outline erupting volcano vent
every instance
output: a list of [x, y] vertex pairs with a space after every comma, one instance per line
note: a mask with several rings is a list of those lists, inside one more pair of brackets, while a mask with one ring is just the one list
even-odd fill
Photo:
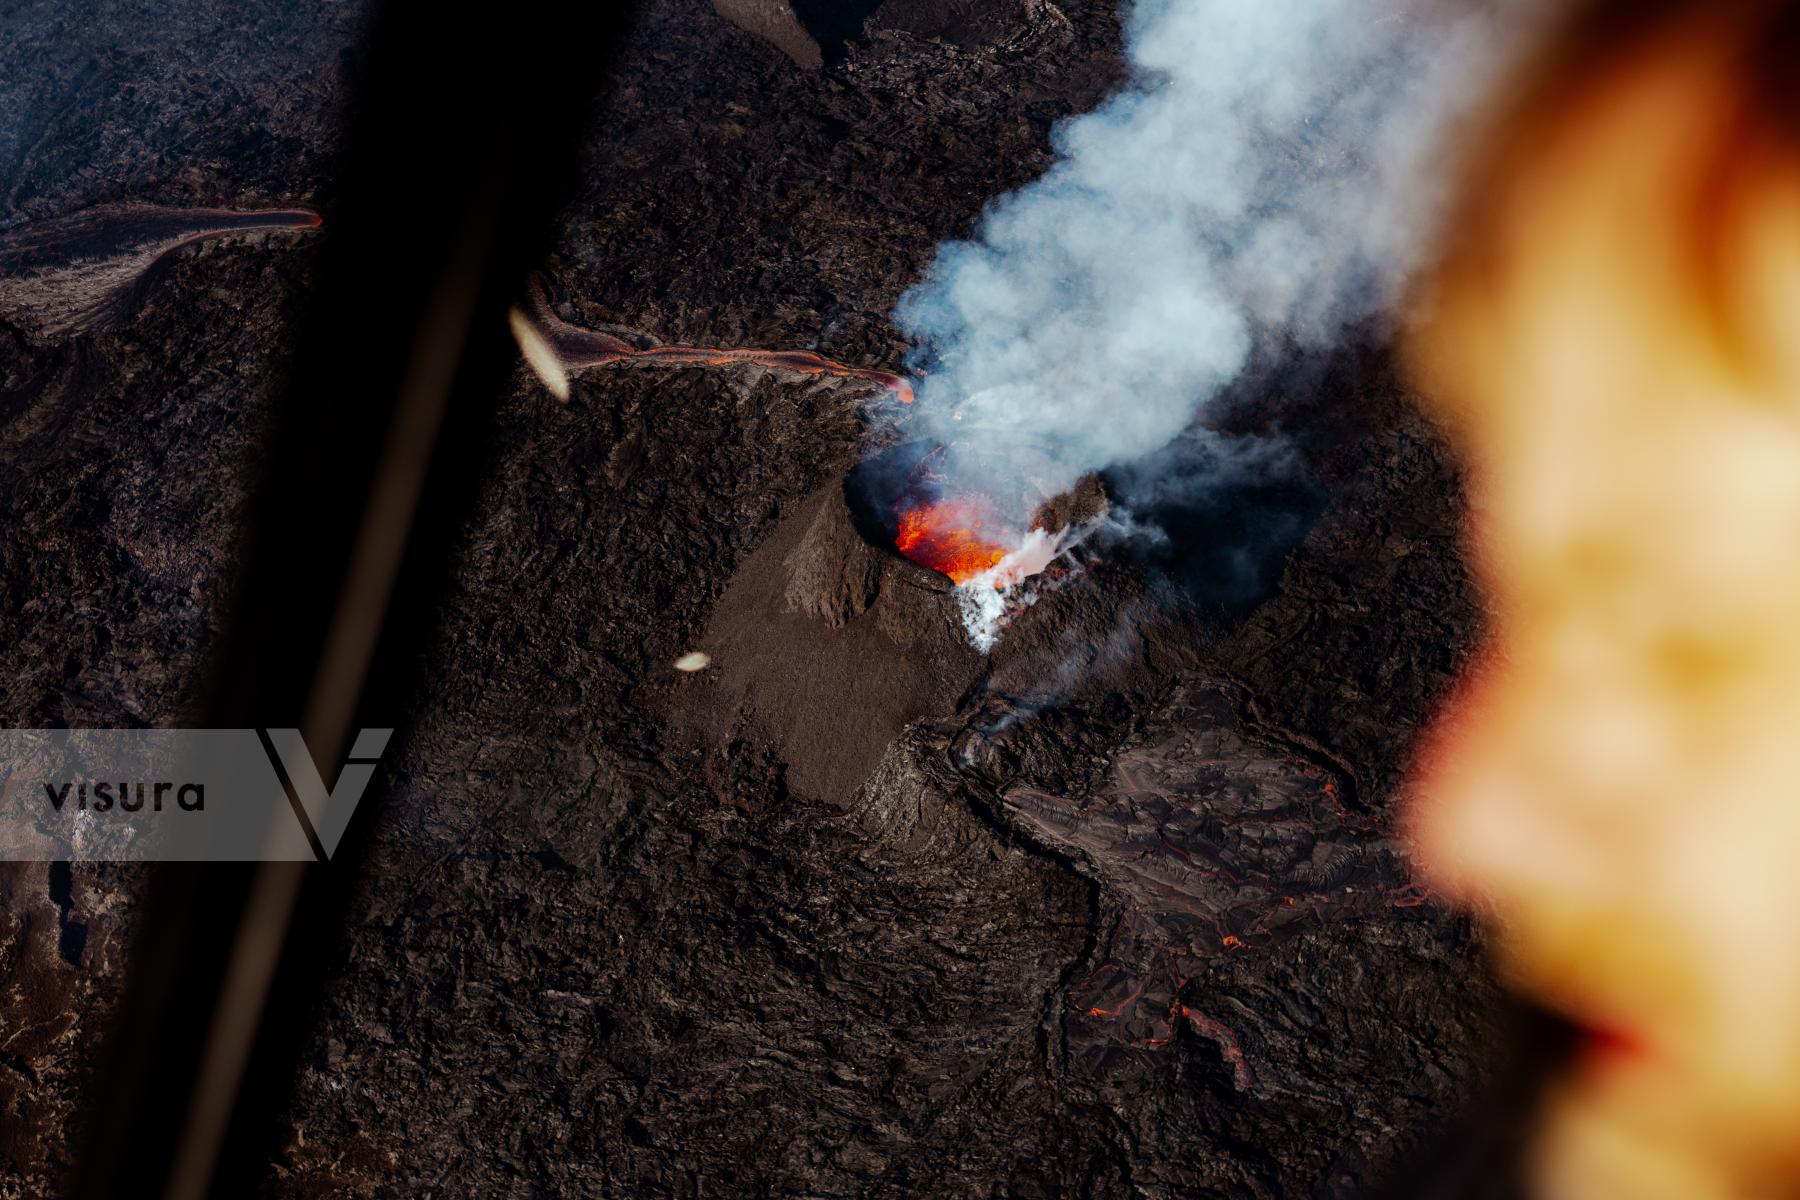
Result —
[[1008, 552], [1005, 543], [987, 539], [1002, 524], [993, 505], [986, 497], [974, 495], [923, 503], [900, 512], [895, 547], [909, 559], [944, 574], [957, 583], [965, 583], [999, 565]]
[[[934, 466], [943, 456], [942, 446], [925, 457], [914, 470], [907, 486], [893, 507], [897, 526], [893, 541], [900, 553], [914, 562], [937, 571], [961, 585], [992, 571], [1025, 539], [1019, 524], [1007, 518], [994, 498], [975, 491], [949, 491], [949, 483]], [[997, 578], [993, 586], [1004, 586]]]
[[[924, 441], [899, 445], [862, 463], [846, 482], [856, 522], [866, 541], [878, 547], [889, 547], [910, 561], [949, 578], [954, 583], [971, 643], [985, 652], [1014, 609], [1034, 598], [1018, 586], [1044, 573], [1081, 538], [1079, 531], [1105, 511], [1107, 503], [1098, 479], [1090, 476], [1056, 498], [1014, 467], [1035, 461], [1034, 450], [1016, 447], [990, 460]], [[969, 486], [971, 477], [995, 481], [984, 487]]]
[[[992, 478], [1033, 479], [1055, 495], [1091, 472], [1109, 472], [1114, 497], [1146, 552], [1159, 554], [1169, 532], [1143, 515], [1185, 488], [1207, 493], [1215, 484], [1190, 461], [1165, 457], [1160, 474], [1144, 467], [1238, 385], [1251, 366], [1294, 351], [1311, 352], [1362, 336], [1400, 294], [1436, 208], [1435, 170], [1443, 137], [1497, 43], [1482, 6], [1396, 5], [1380, 0], [1336, 0], [1299, 6], [1219, 0], [1134, 0], [1125, 27], [1129, 79], [1115, 98], [1057, 128], [1058, 160], [1038, 179], [991, 203], [966, 239], [942, 245], [929, 271], [901, 297], [894, 317], [924, 363], [914, 433], [952, 446], [946, 473], [981, 490]], [[998, 463], [1014, 449], [1039, 451], [1040, 466]]]

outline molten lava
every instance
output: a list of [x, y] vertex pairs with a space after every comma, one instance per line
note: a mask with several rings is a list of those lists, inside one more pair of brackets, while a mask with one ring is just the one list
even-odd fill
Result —
[[614, 334], [581, 328], [561, 319], [551, 305], [543, 278], [535, 275], [528, 281], [529, 311], [514, 310], [511, 316], [512, 330], [529, 365], [558, 399], [568, 400], [570, 373], [592, 367], [619, 364], [720, 367], [744, 364], [802, 375], [820, 375], [875, 383], [904, 405], [914, 403], [914, 386], [903, 376], [878, 369], [852, 366], [809, 351], [720, 348], [673, 345], [639, 347]]
[[898, 511], [899, 523], [894, 545], [908, 559], [940, 572], [960, 585], [1001, 563], [1018, 532], [1000, 517], [994, 504], [986, 498], [976, 495], [935, 499], [908, 507], [904, 501]]

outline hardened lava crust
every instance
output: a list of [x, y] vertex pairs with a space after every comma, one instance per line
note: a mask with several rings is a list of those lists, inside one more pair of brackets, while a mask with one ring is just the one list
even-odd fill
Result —
[[[1085, 559], [980, 654], [957, 640], [949, 582], [853, 535], [842, 482], [872, 450], [866, 388], [747, 366], [585, 371], [559, 403], [522, 364], [498, 411], [495, 454], [406, 737], [390, 751], [346, 922], [268, 1160], [267, 1197], [601, 1195], [1350, 1197], [1449, 1118], [1480, 1081], [1496, 995], [1469, 924], [1415, 885], [1392, 830], [1407, 753], [1478, 636], [1456, 468], [1375, 347], [1256, 370], [1216, 418], [1224, 432], [1287, 431], [1318, 501], [1277, 545], [1258, 494], [1222, 497], [1204, 525], [1222, 558], [1257, 557], [1257, 591], [1221, 603], [1118, 555]], [[771, 46], [699, 0], [654, 0], [628, 50], [551, 262], [571, 323], [647, 331], [665, 345], [797, 349], [873, 371], [900, 371], [906, 347], [889, 314], [942, 240], [966, 234], [984, 203], [1047, 168], [1053, 122], [1097, 104], [1120, 79], [1118, 11], [1110, 0], [863, 0], [850, 27], [800, 3], [767, 6], [813, 32]], [[147, 725], [191, 721], [221, 623], [268, 410], [306, 297], [316, 238], [223, 236], [174, 250], [104, 325], [53, 338], [0, 314], [0, 715], [9, 725]], [[12, 19], [18, 66], [0, 78], [0, 232], [101, 205], [320, 210], [328, 234], [342, 105], [360, 66], [356, 5], [235, 0], [91, 12], [70, 0], [36, 0]], [[68, 1175], [105, 1020], [118, 995], [142, 880], [124, 868], [9, 865], [0, 885], [0, 1198], [50, 1195]], [[672, 666], [695, 649], [712, 657], [698, 673]]]

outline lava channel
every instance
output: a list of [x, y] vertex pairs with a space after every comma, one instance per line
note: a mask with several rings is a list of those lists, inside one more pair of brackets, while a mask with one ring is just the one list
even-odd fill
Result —
[[900, 403], [911, 404], [915, 396], [911, 383], [902, 376], [877, 369], [851, 366], [808, 351], [712, 348], [677, 345], [635, 346], [618, 336], [573, 325], [557, 315], [549, 301], [542, 278], [534, 274], [528, 286], [528, 311], [512, 310], [511, 327], [525, 359], [545, 385], [560, 401], [569, 399], [569, 375], [587, 368], [617, 364], [719, 367], [747, 364], [800, 375], [823, 375], [871, 382], [890, 392]]

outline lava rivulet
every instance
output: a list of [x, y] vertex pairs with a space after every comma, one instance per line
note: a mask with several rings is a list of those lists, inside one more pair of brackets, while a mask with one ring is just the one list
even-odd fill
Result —
[[529, 364], [556, 397], [566, 400], [569, 394], [568, 376], [578, 370], [621, 363], [711, 367], [750, 365], [805, 375], [821, 375], [860, 380], [879, 385], [907, 405], [915, 398], [911, 383], [900, 375], [876, 369], [851, 366], [808, 351], [716, 348], [675, 345], [639, 347], [615, 335], [576, 326], [557, 316], [549, 302], [541, 279], [534, 276], [529, 285], [529, 312], [514, 309], [511, 328]]

